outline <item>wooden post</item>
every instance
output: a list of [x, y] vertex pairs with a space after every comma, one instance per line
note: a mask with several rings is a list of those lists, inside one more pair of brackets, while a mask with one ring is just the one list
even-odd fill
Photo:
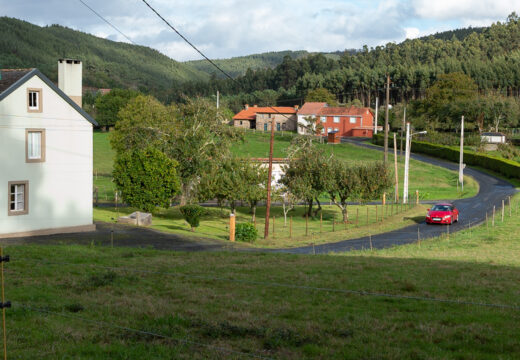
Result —
[[372, 241], [371, 235], [369, 232], [369, 238], [370, 250], [372, 251], [373, 250]]
[[512, 215], [511, 204], [511, 198], [512, 197], [508, 196], [508, 200], [509, 212], [509, 217], [513, 216]]
[[383, 207], [386, 203], [386, 192], [383, 193], [382, 202]]
[[505, 221], [504, 220], [504, 200], [502, 200], [502, 204], [501, 215], [501, 222]]
[[486, 210], [486, 228], [487, 230], [489, 226], [488, 221], [488, 214]]
[[492, 227], [496, 226], [495, 225], [495, 206], [493, 206], [492, 222]]
[[290, 228], [289, 237], [292, 238], [292, 216], [290, 216]]
[[396, 137], [396, 133], [394, 133], [394, 162], [395, 182], [395, 199], [394, 199], [397, 203], [399, 200], [399, 183], [398, 174], [397, 155], [397, 150]]
[[419, 205], [419, 190], [416, 190], [416, 205]]
[[447, 228], [447, 238], [449, 241], [449, 236], [450, 236], [449, 232], [449, 228], [450, 226], [448, 223]]
[[366, 206], [366, 211], [367, 209], [366, 214], [366, 224], [368, 227], [369, 221], [369, 208], [370, 207]]
[[232, 242], [236, 241], [235, 240], [235, 216], [234, 214], [230, 214], [229, 225], [229, 240]]
[[98, 206], [99, 196], [99, 188], [97, 186], [94, 188], [95, 196], [95, 204], [96, 208]]
[[322, 211], [320, 211], [320, 233], [322, 233], [322, 224], [323, 222]]
[[306, 213], [306, 229], [305, 236], [308, 236], [308, 213]]

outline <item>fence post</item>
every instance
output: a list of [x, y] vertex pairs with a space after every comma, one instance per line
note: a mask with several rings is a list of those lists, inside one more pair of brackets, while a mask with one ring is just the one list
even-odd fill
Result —
[[360, 226], [359, 225], [359, 208], [358, 206], [356, 213], [356, 227]]
[[372, 241], [371, 235], [369, 231], [369, 238], [370, 250], [372, 251], [373, 250]]
[[492, 227], [496, 226], [495, 225], [495, 204], [493, 207], [492, 222]]
[[292, 238], [292, 216], [290, 216], [290, 228], [289, 237]]
[[308, 236], [308, 213], [306, 213], [306, 231], [305, 236]]
[[513, 216], [512, 215], [511, 204], [511, 198], [512, 197], [508, 196], [508, 201], [509, 213], [509, 217]]
[[273, 216], [273, 229], [272, 234], [273, 232], [273, 238], [275, 238], [275, 216]]
[[383, 207], [386, 203], [386, 192], [383, 193], [382, 202]]
[[369, 208], [367, 204], [366, 206], [366, 223], [367, 227], [369, 223]]
[[333, 214], [332, 227], [332, 232], [335, 232], [335, 213]]
[[502, 204], [501, 215], [501, 222], [505, 221], [504, 220], [504, 200], [502, 200]]
[[419, 205], [419, 190], [416, 190], [416, 205]]
[[320, 211], [320, 233], [322, 233], [322, 221], [323, 223], [322, 211]]

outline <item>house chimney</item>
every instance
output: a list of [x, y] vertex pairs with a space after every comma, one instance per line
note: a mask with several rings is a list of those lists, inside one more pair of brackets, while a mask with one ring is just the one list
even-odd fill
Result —
[[299, 109], [299, 105], [294, 105], [294, 109], [297, 110]]
[[82, 63], [80, 60], [70, 59], [59, 59], [58, 64], [58, 87], [78, 105], [78, 106], [82, 107]]
[[249, 106], [249, 104], [245, 104], [244, 108], [246, 109], [244, 110], [248, 110]]
[[254, 106], [256, 109], [258, 107], [256, 103]]

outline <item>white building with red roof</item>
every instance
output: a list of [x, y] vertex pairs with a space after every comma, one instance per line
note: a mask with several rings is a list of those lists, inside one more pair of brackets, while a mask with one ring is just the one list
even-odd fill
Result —
[[306, 134], [309, 132], [308, 129], [309, 122], [305, 119], [311, 118], [315, 120], [319, 113], [322, 108], [327, 107], [327, 102], [306, 102], [297, 113], [297, 124], [298, 130], [297, 128], [299, 134]]

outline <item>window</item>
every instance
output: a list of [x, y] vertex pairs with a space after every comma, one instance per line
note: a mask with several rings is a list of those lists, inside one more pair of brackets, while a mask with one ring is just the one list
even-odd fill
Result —
[[325, 130], [327, 129], [323, 128], [321, 130], [322, 135], [323, 134], [325, 134]]
[[321, 116], [321, 122], [326, 122], [327, 119], [326, 116]]
[[282, 124], [278, 123], [276, 125], [276, 130], [279, 131], [281, 130], [281, 125]]
[[333, 121], [335, 123], [339, 123], [340, 121], [340, 120], [339, 116], [334, 116]]
[[243, 121], [240, 121], [240, 125], [243, 125]]
[[42, 112], [42, 90], [40, 89], [27, 89], [28, 98], [27, 109], [28, 107], [28, 112]]
[[8, 197], [9, 201], [8, 208], [8, 216], [21, 215], [28, 214], [28, 181], [14, 181], [8, 183]]
[[45, 162], [45, 129], [26, 129], [26, 162], [30, 163], [33, 162]]
[[350, 122], [351, 124], [355, 124], [357, 119], [355, 118], [357, 117], [350, 117]]
[[268, 124], [266, 123], [264, 123], [264, 131], [267, 131], [268, 129]]
[[283, 123], [282, 126], [282, 130], [286, 130], [286, 123]]
[[339, 130], [339, 128], [334, 128], [334, 131], [338, 132]]
[[328, 128], [328, 131], [327, 132], [329, 133], [333, 131], [333, 128]]

